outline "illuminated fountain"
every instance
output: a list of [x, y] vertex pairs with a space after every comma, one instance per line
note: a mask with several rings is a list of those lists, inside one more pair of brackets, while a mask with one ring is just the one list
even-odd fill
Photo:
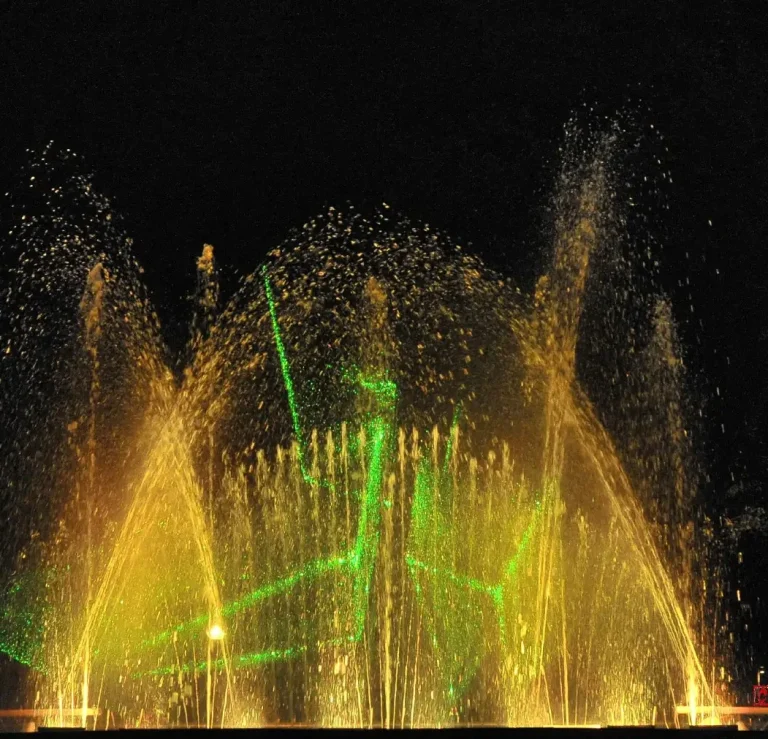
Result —
[[[696, 541], [669, 534], [691, 519], [692, 478], [680, 399], [681, 365], [667, 302], [653, 299], [630, 359], [635, 372], [614, 418], [643, 417], [615, 440], [580, 379], [579, 358], [591, 291], [603, 296], [594, 263], [621, 265], [621, 223], [611, 190], [610, 140], [602, 139], [582, 159], [567, 156], [560, 183], [551, 264], [529, 298], [430, 228], [396, 220], [385, 206], [373, 220], [334, 211], [309, 223], [270, 256], [220, 312], [213, 249], [207, 245], [198, 263], [198, 309], [182, 378], [174, 377], [127, 245], [112, 224], [109, 208], [81, 177], [68, 182], [76, 197], [65, 202], [45, 157], [32, 168], [52, 193], [44, 209], [15, 227], [19, 266], [7, 296], [17, 310], [7, 323], [2, 385], [13, 434], [3, 449], [3, 485], [10, 486], [17, 558], [3, 601], [2, 650], [31, 667], [30, 696], [53, 723], [95, 726], [310, 724], [389, 727], [486, 723], [507, 724], [664, 723], [694, 689], [703, 703], [715, 703], [714, 663], [692, 585], [701, 564], [684, 555]], [[626, 336], [626, 324], [603, 320], [606, 347]]]

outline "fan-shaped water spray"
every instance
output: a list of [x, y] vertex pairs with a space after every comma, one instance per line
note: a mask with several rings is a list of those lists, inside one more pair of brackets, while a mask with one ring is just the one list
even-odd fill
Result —
[[[33, 667], [33, 694], [58, 720], [93, 725], [237, 725], [281, 722], [386, 727], [480, 723], [528, 724], [641, 723], [668, 721], [692, 684], [710, 704], [715, 698], [690, 605], [692, 571], [661, 533], [686, 519], [686, 475], [679, 367], [667, 304], [658, 298], [646, 350], [642, 408], [660, 398], [655, 431], [679, 450], [616, 443], [579, 378], [578, 357], [594, 264], [613, 250], [620, 230], [611, 179], [609, 139], [580, 158], [567, 157], [557, 199], [552, 260], [530, 298], [432, 228], [397, 219], [385, 205], [373, 218], [333, 210], [307, 224], [269, 257], [220, 312], [213, 248], [207, 245], [198, 263], [200, 303], [183, 378], [175, 380], [127, 246], [85, 178], [69, 181], [74, 203], [68, 205], [45, 158], [34, 166], [43, 204], [10, 235], [19, 256], [6, 297], [14, 312], [7, 325], [2, 381], [4, 413], [11, 427], [3, 442], [2, 476], [14, 534], [16, 565], [3, 602], [2, 650]], [[655, 474], [637, 481], [639, 451], [654, 464]], [[72, 227], [78, 208], [88, 215], [86, 229]]]

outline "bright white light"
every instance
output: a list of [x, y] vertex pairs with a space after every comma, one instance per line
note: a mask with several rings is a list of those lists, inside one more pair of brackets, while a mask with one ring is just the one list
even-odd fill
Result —
[[222, 627], [218, 624], [214, 624], [209, 628], [208, 632], [208, 636], [210, 640], [216, 641], [220, 641], [225, 637], [225, 633]]

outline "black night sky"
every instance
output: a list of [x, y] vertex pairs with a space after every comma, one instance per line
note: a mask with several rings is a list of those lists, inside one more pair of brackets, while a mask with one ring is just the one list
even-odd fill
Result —
[[371, 206], [385, 200], [405, 215], [434, 224], [466, 242], [501, 271], [528, 281], [541, 265], [542, 231], [566, 121], [573, 112], [594, 105], [594, 119], [626, 112], [640, 131], [660, 131], [664, 141], [662, 168], [673, 176], [662, 194], [670, 210], [659, 210], [655, 236], [665, 245], [663, 271], [685, 338], [689, 371], [707, 397], [711, 424], [708, 450], [715, 509], [722, 510], [732, 482], [749, 481], [751, 492], [730, 497], [728, 506], [761, 505], [768, 483], [768, 353], [766, 256], [768, 247], [768, 5], [762, 0], [723, 0], [709, 5], [655, 0], [510, 1], [424, 0], [409, 4], [283, 0], [268, 2], [5, 2], [0, 5], [0, 188], [10, 189], [27, 153], [52, 141], [81, 153], [124, 221], [162, 321], [172, 331], [189, 319], [184, 299], [194, 288], [194, 260], [205, 241], [213, 244], [229, 288], [294, 228], [329, 205]]

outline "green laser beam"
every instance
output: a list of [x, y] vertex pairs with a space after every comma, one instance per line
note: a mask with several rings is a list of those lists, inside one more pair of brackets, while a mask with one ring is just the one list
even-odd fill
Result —
[[497, 609], [502, 606], [505, 596], [506, 587], [512, 579], [516, 578], [521, 557], [525, 554], [532, 538], [537, 520], [537, 511], [534, 511], [533, 516], [522, 536], [515, 554], [509, 561], [505, 568], [502, 582], [490, 584], [477, 578], [462, 574], [458, 574], [448, 568], [440, 568], [419, 560], [409, 553], [405, 556], [409, 571], [413, 575], [417, 569], [435, 578], [442, 577], [455, 585], [489, 595]]
[[505, 569], [505, 578], [516, 578], [521, 557], [525, 554], [532, 538], [538, 518], [538, 510], [535, 508], [532, 518], [522, 536], [516, 553], [509, 561]]
[[[373, 440], [365, 498], [359, 522], [354, 556], [359, 568], [354, 588], [356, 635], [362, 636], [375, 560], [378, 552], [380, 513], [381, 485], [383, 480], [383, 454], [388, 434], [387, 425], [382, 417], [376, 417], [370, 424]], [[372, 527], [372, 532], [368, 533]]]
[[222, 615], [230, 616], [250, 607], [263, 600], [285, 593], [306, 579], [313, 579], [342, 568], [347, 567], [356, 568], [356, 564], [349, 552], [344, 555], [328, 559], [319, 559], [311, 561], [302, 568], [288, 576], [267, 584], [251, 592], [241, 599], [225, 605], [222, 609]]
[[[280, 661], [285, 661], [296, 658], [306, 651], [307, 648], [295, 647], [284, 649], [278, 649], [233, 656], [230, 661], [230, 667], [237, 668], [255, 667]], [[205, 660], [186, 663], [182, 665], [158, 667], [143, 673], [136, 673], [132, 676], [136, 679], [145, 676], [162, 676], [182, 674], [193, 672], [205, 672], [210, 665], [211, 669], [222, 669], [226, 667], [226, 661], [222, 658], [218, 658], [209, 662]]]
[[417, 559], [410, 554], [406, 554], [406, 563], [410, 569], [414, 571], [419, 570], [435, 577], [441, 576], [455, 585], [488, 595], [493, 597], [495, 589], [499, 586], [494, 585], [490, 585], [477, 578], [462, 574], [458, 574], [447, 568], [441, 568], [430, 565], [422, 561]]
[[454, 436], [458, 428], [462, 410], [460, 403], [458, 403], [454, 410], [451, 426], [447, 441], [442, 472], [443, 480], [447, 477], [448, 471], [448, 467], [453, 456], [453, 444]]
[[385, 408], [390, 409], [397, 400], [398, 390], [396, 383], [387, 379], [370, 379], [359, 373], [357, 379], [362, 388], [371, 392], [382, 402]]
[[[323, 575], [345, 567], [357, 569], [358, 566], [350, 552], [340, 557], [312, 560], [300, 569], [292, 572], [288, 575], [272, 582], [263, 585], [247, 594], [242, 598], [224, 605], [221, 612], [223, 616], [229, 617], [256, 604], [260, 601], [288, 592], [301, 582], [308, 579], [315, 579]], [[176, 634], [180, 634], [197, 629], [202, 629], [208, 622], [208, 614], [193, 619], [141, 643], [141, 647], [153, 647], [167, 642]]]
[[299, 464], [302, 476], [307, 484], [316, 484], [320, 483], [306, 470], [305, 461], [305, 450], [304, 437], [302, 431], [297, 401], [288, 358], [279, 324], [275, 298], [265, 265], [262, 269], [262, 274], [274, 338], [284, 384], [286, 391], [293, 428], [298, 447]]

